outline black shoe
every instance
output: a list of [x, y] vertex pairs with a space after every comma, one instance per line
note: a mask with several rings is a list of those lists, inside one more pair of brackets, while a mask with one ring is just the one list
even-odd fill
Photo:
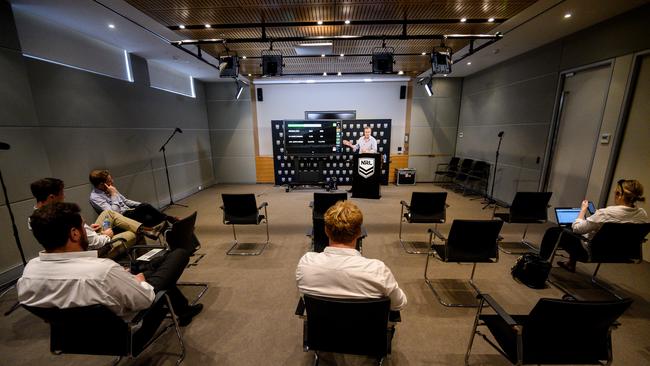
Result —
[[200, 304], [190, 305], [184, 309], [185, 310], [178, 314], [178, 322], [179, 326], [186, 326], [190, 324], [194, 316], [198, 315], [203, 309], [203, 305], [199, 303]]
[[167, 223], [168, 222], [164, 221], [163, 222], [157, 225], [152, 228], [142, 225], [138, 228], [138, 232], [151, 239], [156, 240], [158, 239], [161, 234], [167, 227]]

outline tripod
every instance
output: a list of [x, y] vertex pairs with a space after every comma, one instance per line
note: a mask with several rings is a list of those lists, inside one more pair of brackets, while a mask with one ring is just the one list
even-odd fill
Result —
[[[20, 254], [22, 262], [24, 268], [27, 264], [22, 246], [20, 241], [17, 227], [15, 222], [15, 218], [13, 214], [7, 192], [6, 186], [0, 169], [0, 183], [2, 187], [4, 195], [6, 207], [7, 207], [12, 224], [13, 232], [16, 244]], [[17, 279], [7, 284], [7, 287], [5, 287], [0, 295], [0, 297], [4, 296], [11, 288], [15, 287]], [[20, 305], [17, 301], [4, 315], [6, 316], [10, 314]], [[4, 148], [6, 145], [6, 149], [9, 149], [9, 144], [4, 144], [0, 143], [0, 148]]]
[[188, 207], [187, 205], [178, 204], [173, 201], [173, 197], [171, 187], [168, 169], [168, 166], [166, 158], [166, 146], [174, 136], [177, 132], [182, 133], [181, 129], [177, 127], [166, 141], [159, 150], [159, 152], [162, 151], [163, 153], [164, 162], [167, 182], [170, 200], [170, 202], [167, 206], [167, 208], [171, 206], [175, 206]]
[[489, 197], [486, 197], [487, 201], [485, 205], [484, 205], [482, 209], [486, 209], [487, 208], [491, 206], [489, 205], [496, 205], [496, 201], [494, 198], [494, 192], [495, 182], [498, 164], [499, 154], [500, 148], [502, 141], [504, 133], [504, 131], [500, 131], [498, 134], [499, 139], [498, 146], [496, 152], [496, 154], [494, 166], [494, 172], [492, 176], [492, 182], [491, 191]]

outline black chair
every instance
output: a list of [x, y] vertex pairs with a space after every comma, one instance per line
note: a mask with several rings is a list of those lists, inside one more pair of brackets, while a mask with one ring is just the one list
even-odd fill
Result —
[[[227, 255], [260, 255], [269, 243], [267, 201], [257, 206], [255, 195], [251, 194], [222, 194], [223, 206], [219, 207], [223, 210], [223, 223], [227, 225], [232, 225], [234, 240], [233, 246], [227, 251]], [[236, 233], [235, 225], [258, 225], [263, 222], [266, 224], [266, 240], [260, 249], [256, 250], [250, 250], [238, 249], [244, 246], [250, 247], [254, 247], [256, 243], [239, 243]], [[262, 207], [264, 210], [264, 214], [259, 214]]]
[[[632, 303], [630, 299], [608, 302], [571, 301], [541, 298], [528, 315], [509, 315], [489, 294], [479, 294], [480, 301], [464, 363], [468, 365], [474, 338], [476, 334], [480, 336], [513, 364], [519, 365], [528, 364], [601, 364], [604, 360], [608, 366], [613, 360], [611, 333], [619, 325], [616, 321]], [[495, 339], [496, 343], [478, 330], [479, 325], [486, 327]], [[497, 314], [483, 314], [484, 305], [489, 305]]]
[[338, 201], [347, 200], [347, 192], [332, 192], [330, 193], [314, 192], [314, 200], [310, 202], [310, 206], [312, 209], [312, 226], [311, 230], [308, 234], [311, 238], [313, 251], [317, 252], [321, 252], [328, 246], [329, 242], [324, 230], [324, 215], [326, 211]]
[[[175, 364], [180, 364], [185, 357], [185, 349], [181, 332], [169, 298], [164, 291], [159, 291], [151, 307], [138, 313], [131, 321], [126, 321], [103, 305], [94, 305], [62, 309], [58, 308], [44, 308], [22, 305], [25, 309], [42, 319], [50, 325], [50, 351], [55, 355], [66, 354], [110, 355], [119, 357], [115, 360], [114, 365], [120, 362], [123, 357], [135, 358], [170, 328], [174, 328], [181, 348], [181, 353]], [[171, 321], [163, 329], [158, 330], [167, 316]]]
[[[650, 223], [639, 224], [635, 223], [605, 223], [594, 235], [590, 240], [567, 229], [562, 231], [551, 256], [550, 263], [552, 263], [561, 242], [567, 251], [572, 246], [572, 254], [578, 262], [589, 263], [598, 263], [591, 278], [592, 283], [622, 300], [622, 297], [597, 280], [597, 275], [602, 263], [624, 263], [637, 264], [643, 262], [642, 245], [646, 241], [645, 237], [650, 233]], [[558, 282], [550, 278], [551, 283], [563, 290], [567, 290]], [[582, 242], [586, 244], [587, 249], [585, 251]]]
[[344, 299], [328, 298], [304, 294], [296, 310], [296, 315], [303, 316], [306, 309], [306, 317], [303, 328], [303, 348], [305, 352], [314, 351], [315, 365], [319, 364], [318, 352], [329, 352], [370, 356], [378, 359], [378, 365], [382, 364], [384, 358], [391, 353], [391, 343], [395, 330], [394, 324], [389, 324], [389, 319], [392, 323], [400, 321], [398, 312], [390, 312], [390, 299], [386, 297], [375, 299]]
[[[428, 276], [429, 257], [435, 256], [442, 262], [464, 262], [473, 263], [469, 284], [475, 291], [480, 292], [473, 282], [477, 263], [496, 263], [498, 259], [498, 238], [503, 222], [499, 220], [453, 220], [448, 239], [433, 229], [429, 229], [431, 246], [432, 250], [427, 256], [424, 272], [425, 281], [441, 304], [448, 307], [474, 307], [478, 305], [475, 301], [471, 303], [454, 303], [443, 300], [435, 288], [432, 280]], [[435, 237], [440, 238], [445, 244], [434, 244]]]
[[[542, 224], [547, 222], [548, 218], [547, 213], [552, 192], [517, 192], [511, 205], [506, 207], [510, 208], [508, 213], [496, 212], [497, 205], [495, 205], [493, 213], [493, 218], [498, 218], [507, 223], [521, 223], [526, 224], [521, 240], [522, 248], [531, 249], [536, 252], [539, 250], [529, 242], [525, 240], [529, 224]], [[500, 249], [507, 254], [521, 254], [521, 251], [513, 251], [507, 250], [500, 246]]]
[[476, 161], [472, 167], [472, 168], [465, 177], [465, 180], [462, 184], [462, 194], [466, 196], [467, 192], [487, 197], [488, 182], [490, 174], [490, 164], [484, 161]]
[[[429, 243], [419, 242], [412, 242], [404, 241], [402, 237], [402, 226], [403, 222], [414, 223], [432, 223], [436, 224], [435, 229], [438, 223], [444, 223], [446, 219], [446, 204], [447, 192], [413, 192], [411, 198], [410, 205], [401, 200], [401, 207], [399, 233], [399, 241], [404, 250], [410, 254], [425, 254], [429, 252], [428, 249]], [[425, 250], [417, 250], [415, 246], [419, 243], [423, 244], [428, 248]], [[407, 249], [408, 244], [412, 249]]]
[[[450, 183], [452, 178], [453, 178], [458, 170], [460, 161], [460, 157], [452, 157], [448, 163], [443, 163], [437, 164], [436, 169], [434, 173], [434, 179], [433, 183]], [[436, 177], [441, 176], [441, 180]]]

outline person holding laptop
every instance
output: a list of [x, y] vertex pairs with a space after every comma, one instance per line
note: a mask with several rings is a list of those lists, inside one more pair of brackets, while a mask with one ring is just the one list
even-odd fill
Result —
[[[596, 232], [601, 228], [603, 224], [608, 222], [621, 223], [646, 223], [650, 221], [646, 212], [643, 208], [636, 207], [636, 202], [644, 202], [643, 191], [643, 187], [639, 181], [635, 180], [630, 180], [622, 179], [617, 182], [614, 198], [614, 205], [603, 208], [595, 211], [593, 215], [586, 217], [589, 203], [586, 199], [582, 202], [580, 211], [577, 217], [571, 226], [572, 232], [583, 235], [586, 239], [591, 239]], [[569, 253], [570, 257], [568, 261], [564, 262], [558, 262], [558, 265], [571, 272], [575, 272], [576, 260], [579, 256], [586, 254], [588, 248], [564, 241], [559, 244]], [[540, 247], [540, 254], [543, 258], [548, 259], [558, 238], [562, 230], [561, 226], [547, 229]]]

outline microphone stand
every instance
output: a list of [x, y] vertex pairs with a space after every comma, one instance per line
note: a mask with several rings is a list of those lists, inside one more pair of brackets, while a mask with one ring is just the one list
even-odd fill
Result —
[[162, 151], [163, 153], [164, 162], [167, 182], [168, 186], [169, 195], [170, 199], [170, 203], [166, 206], [168, 208], [175, 205], [175, 206], [188, 207], [187, 205], [178, 204], [173, 201], [172, 193], [169, 175], [168, 168], [168, 166], [166, 158], [166, 146], [171, 140], [174, 136], [178, 130], [178, 128], [173, 131], [173, 132], [159, 150], [159, 152]]
[[[15, 222], [15, 218], [13, 214], [8, 196], [6, 186], [0, 170], [0, 181], [4, 195], [6, 207], [7, 207], [12, 224], [13, 232], [16, 244], [20, 254], [22, 262], [24, 268], [27, 264], [22, 246], [20, 241], [17, 227]], [[7, 286], [0, 295], [0, 297], [4, 296], [7, 292], [15, 286], [17, 282], [17, 279], [7, 283]], [[6, 316], [10, 314], [20, 305], [17, 301], [8, 311], [3, 314]]]
[[485, 205], [484, 205], [482, 209], [485, 209], [489, 207], [494, 204], [496, 210], [496, 201], [494, 198], [494, 189], [498, 163], [500, 147], [502, 142], [503, 137], [503, 133], [502, 132], [498, 134], [499, 139], [498, 146], [496, 152], [496, 154], [494, 166], [494, 172], [492, 178], [492, 183], [490, 195], [487, 199], [487, 201]]

